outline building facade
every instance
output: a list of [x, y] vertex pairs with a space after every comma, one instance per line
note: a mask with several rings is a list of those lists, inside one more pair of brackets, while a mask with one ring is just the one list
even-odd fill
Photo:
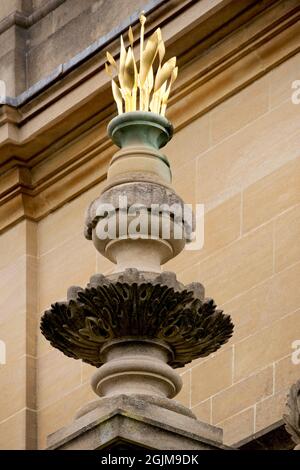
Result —
[[300, 99], [299, 0], [197, 0], [140, 1], [117, 0], [0, 0], [0, 36], [3, 47], [0, 53], [0, 278], [0, 337], [6, 353], [0, 365], [0, 449], [45, 449], [47, 436], [72, 420], [77, 410], [95, 396], [90, 386], [93, 367], [70, 359], [51, 347], [39, 331], [40, 316], [53, 302], [64, 299], [69, 285], [85, 285], [94, 272], [110, 273], [113, 265], [99, 255], [83, 235], [84, 215], [88, 204], [99, 194], [105, 183], [107, 168], [115, 149], [106, 132], [107, 124], [116, 112], [109, 81], [104, 69], [106, 49], [115, 54], [119, 49], [119, 35], [132, 26], [135, 33], [141, 9], [147, 13], [146, 35], [160, 25], [169, 56], [178, 55], [179, 76], [174, 86], [167, 114], [175, 129], [175, 136], [164, 150], [172, 166], [174, 187], [187, 203], [205, 205], [205, 240], [202, 250], [184, 251], [163, 269], [175, 271], [183, 283], [197, 281], [204, 284], [206, 291], [233, 319], [235, 331], [231, 341], [213, 355], [193, 362], [181, 370], [184, 386], [177, 400], [192, 409], [200, 420], [223, 427], [225, 444], [236, 445], [281, 429], [287, 391], [300, 375], [300, 362], [296, 353], [300, 338], [300, 154]]

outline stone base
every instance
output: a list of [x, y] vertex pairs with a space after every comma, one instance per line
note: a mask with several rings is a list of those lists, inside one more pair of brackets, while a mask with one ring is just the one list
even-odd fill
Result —
[[101, 450], [120, 449], [124, 450], [141, 449], [172, 450], [225, 450], [230, 448], [222, 445], [222, 429], [197, 421], [192, 412], [175, 401], [157, 397], [142, 395], [127, 395], [123, 394], [100, 399], [90, 404], [81, 411], [73, 423], [66, 427], [59, 430], [48, 437], [48, 450]]

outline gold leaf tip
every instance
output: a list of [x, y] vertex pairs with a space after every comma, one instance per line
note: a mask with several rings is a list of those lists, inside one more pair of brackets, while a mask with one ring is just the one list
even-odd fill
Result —
[[107, 59], [109, 63], [115, 67], [118, 65], [116, 63], [115, 60], [111, 54], [107, 51], [106, 54]]
[[105, 66], [106, 71], [111, 78], [111, 80], [115, 71], [118, 77], [119, 86], [112, 79], [112, 90], [114, 98], [117, 104], [119, 114], [138, 110], [157, 113], [165, 115], [168, 100], [172, 86], [177, 77], [178, 71], [176, 64], [176, 56], [162, 63], [166, 52], [161, 29], [157, 28], [153, 34], [149, 37], [145, 44], [145, 30], [144, 26], [146, 22], [145, 12], [142, 11], [139, 18], [141, 26], [140, 33], [140, 61], [137, 65], [134, 53], [134, 37], [132, 27], [129, 27], [127, 36], [130, 47], [125, 47], [123, 36], [120, 37], [120, 58], [117, 64], [113, 56], [108, 51], [106, 54], [107, 62]]
[[129, 41], [132, 47], [133, 47], [134, 39], [132, 28], [130, 25], [128, 32], [128, 35]]
[[105, 69], [107, 74], [112, 78], [112, 73], [111, 68], [106, 62], [105, 65]]
[[144, 25], [146, 22], [146, 18], [144, 14], [146, 12], [142, 11], [140, 15], [139, 20], [142, 26], [144, 26]]

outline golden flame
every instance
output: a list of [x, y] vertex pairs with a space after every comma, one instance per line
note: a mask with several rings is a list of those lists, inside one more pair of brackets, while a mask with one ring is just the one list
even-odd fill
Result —
[[[172, 86], [178, 75], [178, 68], [176, 65], [176, 56], [163, 63], [165, 48], [160, 28], [153, 33], [144, 47], [144, 38], [146, 18], [142, 13], [140, 19], [141, 28], [140, 37], [140, 53], [139, 70], [135, 59], [133, 47], [134, 43], [134, 35], [131, 27], [129, 28], [128, 35], [130, 46], [126, 51], [123, 38], [121, 35], [120, 59], [118, 66], [112, 55], [108, 52], [106, 53], [107, 61], [105, 65], [106, 71], [112, 80], [112, 93], [117, 105], [118, 114], [137, 110], [154, 112], [164, 116]], [[155, 60], [157, 57], [157, 65], [155, 69]], [[118, 78], [114, 79], [114, 71]]]

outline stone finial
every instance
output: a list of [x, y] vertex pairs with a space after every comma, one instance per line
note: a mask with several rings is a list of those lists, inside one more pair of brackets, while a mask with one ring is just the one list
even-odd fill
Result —
[[[195, 231], [195, 221], [189, 204], [185, 204], [171, 186], [172, 174], [168, 160], [161, 150], [173, 136], [173, 125], [163, 116], [166, 104], [165, 90], [157, 85], [150, 102], [150, 113], [147, 103], [149, 97], [143, 85], [140, 90], [141, 110], [134, 110], [134, 90], [122, 90], [125, 103], [125, 114], [122, 101], [118, 106], [122, 112], [108, 124], [108, 133], [115, 145], [119, 148], [110, 162], [105, 186], [97, 199], [91, 203], [86, 213], [85, 237], [92, 241], [97, 251], [115, 264], [114, 270], [110, 275], [94, 274], [85, 289], [76, 286], [69, 288], [66, 302], [56, 302], [44, 314], [41, 321], [41, 331], [52, 345], [70, 357], [82, 360], [98, 368], [92, 379], [93, 390], [99, 397], [112, 397], [124, 394], [143, 397], [143, 403], [149, 403], [149, 397], [159, 397], [161, 406], [177, 395], [182, 386], [182, 379], [176, 370], [195, 359], [206, 356], [218, 350], [232, 336], [233, 326], [230, 317], [217, 308], [213, 300], [205, 297], [204, 287], [199, 283], [193, 283], [186, 286], [177, 281], [175, 273], [162, 272], [162, 265], [179, 254], [192, 239]], [[133, 55], [128, 51], [124, 65], [128, 65]], [[89, 405], [79, 412], [80, 417], [91, 409]], [[182, 416], [182, 408], [176, 405], [177, 412]], [[124, 80], [123, 69], [118, 80]], [[102, 406], [99, 399], [95, 406]]]
[[198, 281], [185, 286], [177, 280], [175, 272], [162, 272], [162, 265], [177, 256], [195, 238], [197, 232], [190, 202], [185, 203], [172, 187], [172, 173], [168, 159], [161, 149], [172, 139], [173, 127], [165, 116], [168, 98], [178, 70], [175, 57], [163, 63], [165, 48], [159, 27], [151, 36], [144, 47], [144, 26], [146, 19], [142, 14], [141, 23], [140, 63], [136, 64], [133, 51], [134, 36], [130, 27], [129, 34], [130, 47], [126, 50], [122, 37], [119, 65], [108, 52], [106, 68], [111, 75], [117, 70], [118, 78], [111, 81], [119, 115], [111, 120], [107, 129], [109, 137], [118, 148], [111, 160], [105, 184], [99, 196], [91, 203], [86, 212], [84, 235], [92, 242], [99, 253], [114, 263], [114, 270], [108, 275], [94, 274], [85, 288], [75, 286], [69, 287], [66, 301], [53, 303], [41, 318], [41, 332], [53, 346], [69, 357], [81, 360], [97, 368], [91, 380], [92, 389], [101, 398], [84, 405], [78, 412], [73, 423], [49, 440], [50, 448], [69, 449], [92, 449], [107, 448], [114, 442], [130, 440], [140, 446], [159, 449], [223, 449], [221, 429], [198, 422], [192, 411], [171, 400], [180, 392], [183, 382], [177, 369], [197, 358], [204, 357], [218, 350], [232, 335], [233, 325], [230, 317], [219, 310], [213, 300], [205, 297], [204, 287]]

